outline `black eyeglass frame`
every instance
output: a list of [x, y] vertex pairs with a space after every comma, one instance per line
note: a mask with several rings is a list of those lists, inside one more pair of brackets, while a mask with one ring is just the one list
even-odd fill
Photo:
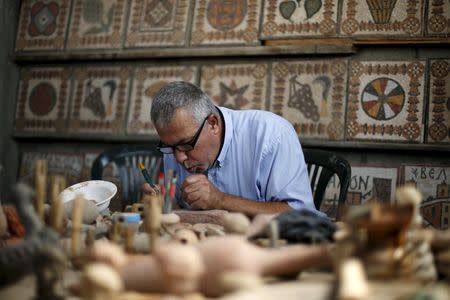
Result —
[[175, 150], [177, 150], [181, 152], [189, 152], [193, 150], [200, 136], [204, 126], [206, 122], [211, 115], [208, 115], [203, 121], [201, 125], [193, 137], [190, 141], [181, 143], [174, 145], [169, 145], [165, 144], [160, 141], [157, 147], [157, 150], [161, 152], [163, 154], [171, 154], [175, 152]]

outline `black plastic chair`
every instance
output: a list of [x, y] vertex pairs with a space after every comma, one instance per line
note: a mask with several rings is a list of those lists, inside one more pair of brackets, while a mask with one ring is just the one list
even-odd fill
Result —
[[336, 219], [338, 219], [341, 211], [345, 205], [347, 193], [351, 178], [351, 167], [347, 160], [331, 152], [313, 149], [303, 149], [304, 156], [310, 180], [311, 187], [313, 195], [315, 207], [319, 210], [323, 201], [328, 184], [330, 180], [335, 174], [338, 176], [340, 183], [340, 190], [338, 200], [338, 204], [336, 212]]
[[122, 210], [128, 205], [138, 202], [142, 196], [142, 185], [145, 181], [145, 180], [139, 168], [139, 163], [142, 162], [148, 171], [154, 183], [157, 183], [159, 173], [162, 169], [162, 154], [151, 146], [132, 146], [128, 147], [124, 147], [107, 150], [100, 154], [93, 163], [91, 171], [91, 180], [99, 180], [104, 179], [104, 171], [106, 167], [112, 163], [116, 165], [118, 173], [120, 184], [119, 190], [121, 190], [121, 208]]

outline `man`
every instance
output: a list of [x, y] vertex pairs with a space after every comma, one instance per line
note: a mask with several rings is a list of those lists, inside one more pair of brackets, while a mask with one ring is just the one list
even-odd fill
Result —
[[[177, 177], [176, 199], [179, 207], [197, 209], [221, 209], [242, 213], [251, 216], [261, 213], [277, 213], [293, 209], [305, 208], [315, 210], [306, 167], [301, 147], [296, 132], [288, 121], [270, 112], [253, 110], [236, 111], [222, 107], [216, 107], [205, 93], [199, 87], [187, 82], [172, 82], [163, 87], [154, 97], [151, 109], [151, 118], [160, 138], [159, 150], [164, 154], [164, 170], [174, 169]], [[158, 192], [146, 184], [143, 192], [150, 193]]]

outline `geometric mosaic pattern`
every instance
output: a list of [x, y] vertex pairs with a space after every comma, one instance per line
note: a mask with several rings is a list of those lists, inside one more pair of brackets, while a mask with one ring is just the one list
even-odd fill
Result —
[[258, 32], [260, 13], [262, 2], [261, 0], [231, 0], [227, 1], [219, 0], [195, 0], [194, 19], [192, 27], [191, 45], [213, 45], [236, 44], [258, 44]]
[[441, 0], [432, 0], [428, 2], [427, 19], [427, 35], [441, 35], [443, 34], [448, 36], [450, 33], [450, 2]]
[[340, 30], [341, 34], [346, 35], [359, 35], [376, 36], [397, 35], [418, 36], [421, 34], [423, 21], [422, 13], [423, 5], [423, 0], [414, 0], [410, 1], [402, 0], [368, 0], [364, 1], [352, 0], [344, 0], [343, 3]]
[[28, 184], [34, 187], [35, 161], [39, 159], [43, 159], [47, 160], [48, 169], [47, 180], [47, 203], [49, 203], [51, 189], [52, 175], [63, 175], [66, 179], [66, 185], [70, 186], [81, 181], [81, 175], [83, 167], [83, 156], [80, 154], [53, 152], [38, 152], [26, 151], [21, 154], [19, 176], [19, 180]]
[[437, 60], [431, 60], [430, 65], [429, 105], [428, 118], [428, 143], [450, 143], [450, 59], [439, 59]]
[[440, 229], [449, 229], [450, 213], [450, 165], [404, 165], [402, 168], [402, 184], [411, 184], [416, 186], [423, 196], [423, 200], [421, 204], [421, 212], [425, 225]]
[[150, 119], [150, 111], [154, 95], [166, 84], [173, 81], [187, 81], [195, 84], [198, 72], [196, 67], [184, 66], [177, 67], [169, 66], [163, 66], [161, 67], [140, 67], [136, 68], [133, 83], [130, 107], [128, 116], [127, 129], [127, 134], [157, 134]]
[[350, 69], [349, 92], [347, 107], [347, 138], [352, 139], [392, 141], [402, 141], [419, 143], [423, 142], [424, 132], [423, 116], [424, 106], [424, 83], [425, 61], [407, 61], [373, 62], [352, 61]]
[[[399, 177], [398, 167], [383, 167], [367, 165], [363, 166], [352, 166], [352, 174], [346, 200], [346, 206], [359, 205], [371, 202], [392, 203], [395, 199], [395, 192]], [[326, 212], [330, 217], [330, 213], [335, 211], [334, 205], [336, 204], [339, 194], [340, 186], [338, 177], [335, 175], [329, 183], [326, 191], [324, 203], [322, 204], [321, 211]]]
[[69, 37], [67, 43], [67, 49], [82, 48], [119, 48], [121, 44], [121, 39], [124, 26], [126, 0], [74, 0], [69, 31]]
[[119, 134], [124, 132], [123, 128], [125, 119], [126, 103], [128, 95], [130, 76], [130, 70], [125, 67], [93, 67], [91, 68], [75, 69], [74, 74], [74, 92], [72, 96], [69, 131], [77, 133], [110, 133]]
[[45, 0], [23, 0], [21, 10], [17, 33], [16, 48], [17, 51], [54, 49], [52, 50], [62, 50], [64, 47], [65, 32], [67, 27], [70, 5], [71, 1], [61, 0], [43, 1]]
[[302, 137], [310, 137], [337, 140], [342, 140], [344, 136], [345, 91], [347, 78], [347, 60], [327, 60], [325, 61], [284, 61], [274, 62], [272, 66], [271, 101], [271, 111], [284, 117], [292, 123], [298, 135]]
[[325, 36], [336, 35], [337, 31], [337, 15], [338, 5], [337, 1], [329, 0], [308, 0], [302, 1], [270, 0], [266, 0], [265, 4], [261, 35], [262, 39], [286, 37], [316, 36], [321, 37]]
[[19, 132], [29, 131], [30, 132], [63, 132], [66, 127], [65, 123], [67, 118], [68, 110], [68, 103], [70, 87], [70, 70], [66, 68], [29, 68], [23, 70], [21, 77], [16, 110], [15, 125], [15, 130]]
[[128, 22], [128, 28], [126, 36], [126, 47], [143, 47], [154, 46], [175, 45], [184, 46], [186, 42], [186, 32], [188, 15], [192, 1], [187, 0], [171, 1], [149, 0], [133, 0], [130, 9], [130, 16]]
[[268, 64], [260, 63], [262, 64], [230, 64], [202, 66], [200, 83], [203, 90], [213, 101], [216, 105], [238, 110], [247, 109], [257, 109], [262, 110], [266, 109], [266, 92], [268, 81]]

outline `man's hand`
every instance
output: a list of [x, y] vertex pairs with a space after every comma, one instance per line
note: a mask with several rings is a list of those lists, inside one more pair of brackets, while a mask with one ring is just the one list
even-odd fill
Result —
[[152, 196], [157, 195], [160, 193], [160, 189], [159, 185], [153, 185], [152, 187], [149, 183], [145, 183], [142, 185], [142, 189], [145, 194], [152, 195]]
[[195, 174], [187, 177], [183, 183], [181, 187], [182, 197], [193, 209], [221, 209], [224, 197], [224, 193], [221, 192], [212, 185], [204, 174]]

